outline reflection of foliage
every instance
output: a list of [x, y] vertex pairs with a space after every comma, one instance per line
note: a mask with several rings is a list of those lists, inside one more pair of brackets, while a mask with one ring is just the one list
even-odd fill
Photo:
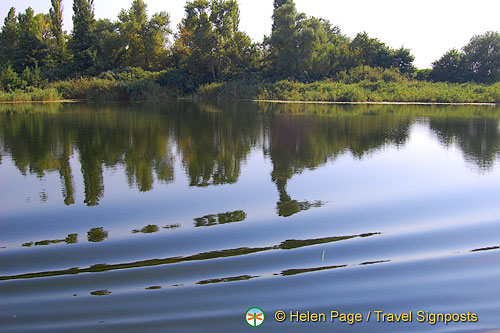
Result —
[[103, 170], [120, 165], [124, 167], [129, 185], [141, 191], [151, 190], [155, 181], [166, 183], [174, 181], [174, 151], [178, 152], [191, 186], [205, 186], [235, 183], [239, 178], [241, 166], [251, 149], [259, 144], [273, 163], [272, 179], [279, 193], [277, 209], [279, 215], [288, 216], [319, 205], [319, 200], [295, 200], [287, 191], [287, 185], [293, 175], [316, 168], [348, 152], [359, 159], [387, 144], [399, 146], [406, 142], [410, 126], [418, 116], [429, 118], [430, 127], [445, 144], [456, 142], [467, 159], [483, 169], [489, 169], [500, 153], [500, 135], [498, 126], [499, 108], [462, 106], [438, 107], [404, 106], [350, 106], [295, 104], [195, 104], [188, 102], [174, 102], [165, 104], [143, 105], [140, 113], [132, 106], [91, 108], [87, 105], [0, 105], [0, 156], [8, 155], [22, 175], [33, 174], [43, 178], [48, 172], [57, 172], [61, 180], [63, 200], [67, 205], [75, 203], [73, 172], [74, 159], [79, 158], [85, 194], [84, 201], [87, 205], [97, 205], [104, 194]]
[[182, 159], [190, 180], [190, 186], [203, 186], [235, 183], [239, 177], [241, 163], [257, 140], [259, 127], [258, 118], [251, 110], [240, 109], [236, 112], [227, 108], [216, 109], [212, 112], [206, 112], [211, 110], [210, 106], [203, 105], [190, 108], [177, 114], [175, 133], [179, 149], [182, 153]]
[[38, 246], [45, 245], [56, 244], [64, 242], [67, 244], [72, 244], [77, 243], [77, 234], [68, 234], [68, 236], [64, 239], [45, 240], [33, 242], [33, 241], [21, 244], [24, 247]]
[[452, 117], [430, 118], [430, 125], [431, 129], [436, 132], [441, 142], [449, 147], [454, 143], [461, 148], [465, 156], [466, 160], [475, 164], [484, 169], [491, 168], [500, 151], [500, 142], [499, 123], [498, 119], [490, 118], [474, 119], [458, 118], [451, 116]]
[[149, 290], [158, 290], [163, 288], [160, 286], [149, 286], [151, 287], [147, 287], [144, 289]]
[[146, 226], [139, 230], [140, 229], [136, 229], [132, 230], [132, 233], [154, 233], [159, 231], [159, 229], [158, 225], [148, 225]]
[[386, 263], [391, 261], [389, 260], [378, 260], [376, 261], [370, 261], [361, 263], [358, 265], [371, 265], [381, 263]]
[[318, 271], [334, 269], [340, 268], [347, 267], [347, 265], [334, 265], [332, 266], [325, 266], [313, 268], [295, 269], [290, 269], [282, 271], [281, 273], [283, 276], [287, 276], [305, 273]]
[[381, 234], [379, 233], [365, 233], [365, 234], [346, 236], [327, 237], [323, 238], [303, 240], [287, 240], [281, 243], [279, 247], [286, 250], [293, 249], [301, 247], [314, 245], [319, 244], [328, 243], [345, 240], [358, 237], [368, 237]]
[[[155, 233], [159, 231], [159, 226], [157, 225], [148, 225], [140, 229], [134, 229], [133, 228], [132, 233]], [[175, 229], [180, 227], [180, 225], [178, 224], [171, 224], [173, 225], [168, 225], [161, 227], [164, 229]]]
[[58, 171], [62, 182], [64, 202], [69, 205], [74, 203], [74, 187], [70, 159], [75, 148], [78, 152], [83, 178], [86, 204], [90, 206], [97, 205], [104, 194], [103, 166], [111, 167], [120, 164], [124, 164], [130, 186], [136, 184], [141, 191], [151, 190], [154, 177], [151, 173], [155, 172], [157, 180], [167, 183], [173, 180], [173, 162], [168, 143], [169, 128], [167, 118], [155, 112], [139, 115], [124, 108], [117, 117], [118, 109], [104, 108], [96, 112], [89, 111], [87, 106], [71, 105], [72, 112], [58, 112], [67, 108], [57, 103], [58, 107], [41, 108], [36, 105], [30, 107], [22, 106], [11, 106], [6, 110], [0, 110], [0, 133], [1, 143], [10, 155], [18, 169], [25, 175], [29, 172], [42, 177], [48, 172]]
[[196, 283], [199, 284], [212, 284], [216, 283], [229, 282], [240, 281], [249, 280], [253, 278], [257, 278], [259, 276], [244, 275], [240, 275], [242, 276], [231, 277], [214, 279], [203, 280]]
[[302, 247], [341, 241], [359, 237], [364, 238], [381, 234], [377, 233], [367, 233], [358, 235], [330, 237], [314, 239], [300, 240], [287, 240], [278, 245], [273, 245], [265, 247], [253, 248], [244, 247], [232, 249], [221, 250], [199, 253], [194, 255], [183, 257], [172, 257], [160, 259], [152, 259], [127, 263], [115, 264], [98, 264], [85, 268], [72, 268], [64, 270], [40, 272], [38, 273], [30, 273], [11, 276], [0, 276], [0, 281], [6, 280], [32, 278], [63, 275], [70, 274], [75, 274], [89, 272], [102, 272], [114, 270], [163, 265], [191, 261], [207, 260], [245, 255], [266, 251], [275, 250], [288, 250]]
[[300, 202], [293, 200], [286, 194], [282, 195], [280, 194], [280, 200], [277, 204], [277, 210], [279, 216], [287, 217], [299, 212], [308, 210], [313, 207], [320, 207], [324, 205], [321, 201], [309, 202], [308, 201]]
[[[343, 264], [345, 265], [322, 266], [321, 267], [294, 269], [283, 270], [280, 275], [287, 276], [306, 273], [318, 271], [335, 269], [340, 268], [348, 267], [350, 265]], [[354, 265], [357, 266], [361, 266], [377, 264], [390, 262], [390, 260], [379, 260], [377, 261], [365, 262], [358, 264]]]
[[288, 106], [272, 105], [270, 119], [270, 144], [268, 152], [273, 162], [272, 180], [276, 183], [279, 194], [279, 201], [277, 205], [278, 215], [286, 217], [311, 208], [321, 206], [321, 202], [317, 201], [313, 203], [306, 201], [300, 202], [291, 198], [286, 189], [288, 181], [294, 174], [300, 173], [305, 169], [313, 169], [348, 150], [360, 157], [368, 151], [374, 148], [390, 142], [400, 143], [405, 141], [408, 133], [408, 128], [411, 121], [409, 116], [398, 117], [391, 114], [386, 117], [373, 117], [373, 110], [355, 117], [346, 113], [338, 112], [333, 116], [319, 116], [299, 115], [295, 116], [287, 111]]
[[236, 211], [217, 214], [207, 215], [199, 218], [195, 218], [195, 227], [210, 226], [235, 222], [240, 222], [246, 219], [246, 213], [240, 209]]
[[91, 295], [98, 296], [103, 296], [110, 295], [111, 293], [111, 291], [105, 290], [96, 290], [98, 291], [94, 291], [90, 293]]
[[66, 237], [65, 242], [68, 244], [72, 244], [77, 243], [77, 234], [70, 234]]
[[470, 251], [472, 252], [478, 252], [483, 251], [496, 250], [500, 249], [500, 246], [491, 246], [493, 247], [489, 247], [474, 249]]
[[175, 229], [180, 228], [180, 224], [173, 224], [169, 225], [163, 226], [164, 229]]
[[95, 228], [89, 229], [91, 230], [87, 232], [87, 238], [89, 242], [100, 242], [107, 238], [108, 238], [108, 231], [104, 230], [103, 227], [99, 227]]

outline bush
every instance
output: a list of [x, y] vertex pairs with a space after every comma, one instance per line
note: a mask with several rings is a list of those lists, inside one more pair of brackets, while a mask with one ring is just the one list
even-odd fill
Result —
[[132, 101], [134, 102], [148, 100], [155, 100], [169, 98], [172, 94], [170, 88], [160, 86], [152, 76], [148, 78], [133, 80], [119, 80], [100, 78], [82, 78], [58, 82], [52, 85], [65, 99], [91, 100], [112, 101]]
[[441, 102], [445, 103], [456, 102], [460, 103], [467, 102], [499, 103], [500, 95], [500, 83], [492, 85], [485, 85], [470, 83], [464, 84], [421, 82], [417, 81], [391, 82], [363, 80], [359, 83], [346, 84], [341, 82], [333, 82], [323, 81], [307, 84], [285, 80], [272, 83], [254, 83], [247, 81], [241, 81], [221, 83], [215, 83], [199, 86], [195, 96], [206, 98], [241, 99], [280, 100], [292, 101], [359, 102], [371, 101], [378, 102], [384, 101], [391, 102]]
[[385, 68], [365, 66], [360, 66], [353, 68], [347, 73], [345, 71], [341, 72], [337, 75], [337, 81], [348, 83], [358, 83], [363, 81], [378, 82], [380, 81], [385, 82], [404, 82], [408, 81], [407, 77], [406, 77], [400, 73], [399, 69], [395, 68]]
[[14, 70], [13, 70], [11, 66], [10, 65], [7, 69], [3, 70], [0, 74], [0, 82], [2, 90], [9, 92], [13, 91], [17, 89], [22, 89], [26, 87], [26, 81], [22, 80]]
[[35, 88], [31, 88], [29, 91], [20, 89], [9, 92], [0, 92], [0, 101], [7, 102], [18, 102], [41, 101], [54, 101], [61, 100], [62, 97], [56, 89], [52, 88], [45, 89]]

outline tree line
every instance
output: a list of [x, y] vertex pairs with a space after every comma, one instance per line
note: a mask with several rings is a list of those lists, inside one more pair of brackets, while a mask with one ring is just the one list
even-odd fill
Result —
[[491, 31], [473, 38], [461, 51], [453, 49], [434, 62], [431, 69], [417, 70], [413, 64], [414, 57], [406, 47], [394, 49], [363, 31], [351, 39], [342, 33], [339, 27], [324, 19], [308, 16], [297, 11], [293, 0], [274, 0], [272, 33], [261, 43], [254, 43], [247, 34], [239, 30], [240, 11], [236, 0], [193, 0], [186, 3], [184, 17], [178, 26], [177, 33], [172, 32], [169, 13], [161, 12], [148, 16], [146, 3], [142, 0], [134, 0], [130, 8], [121, 10], [116, 20], [94, 19], [94, 0], [73, 0], [73, 30], [68, 34], [63, 29], [62, 0], [51, 0], [52, 6], [48, 13], [35, 14], [30, 7], [20, 14], [12, 7], [5, 18], [0, 34], [0, 88], [5, 91], [42, 86], [48, 82], [81, 77], [92, 77], [133, 67], [152, 72], [162, 72], [163, 83], [189, 91], [202, 84], [242, 79], [251, 76], [263, 81], [285, 79], [307, 82], [329, 79], [337, 80], [360, 68], [387, 69], [412, 79], [439, 81], [492, 83], [500, 80], [500, 33]]

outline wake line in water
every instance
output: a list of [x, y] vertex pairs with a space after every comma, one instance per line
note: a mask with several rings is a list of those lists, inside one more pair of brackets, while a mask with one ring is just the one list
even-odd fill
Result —
[[7, 276], [0, 276], [0, 280], [26, 279], [55, 276], [94, 272], [102, 272], [114, 270], [163, 265], [192, 261], [205, 260], [245, 255], [258, 252], [273, 250], [289, 250], [313, 245], [329, 243], [356, 238], [363, 238], [382, 234], [379, 231], [374, 233], [366, 233], [357, 235], [343, 236], [337, 236], [313, 239], [301, 240], [287, 240], [278, 245], [274, 245], [266, 247], [252, 248], [244, 247], [215, 251], [205, 252], [185, 257], [172, 257], [160, 259], [151, 259], [127, 263], [115, 264], [99, 264], [93, 265], [87, 268], [80, 268], [76, 267], [63, 270], [59, 270], [22, 274]]

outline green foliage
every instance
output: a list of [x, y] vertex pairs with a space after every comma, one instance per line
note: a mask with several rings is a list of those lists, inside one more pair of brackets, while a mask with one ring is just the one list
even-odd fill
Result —
[[57, 101], [62, 99], [61, 95], [56, 89], [52, 88], [46, 88], [42, 89], [38, 88], [30, 88], [29, 90], [25, 89], [21, 89], [15, 90], [8, 92], [4, 92], [0, 91], [0, 101], [5, 102], [20, 102], [43, 101]]
[[28, 7], [25, 12], [18, 15], [18, 22], [19, 40], [14, 51], [13, 59], [12, 61], [14, 69], [19, 73], [23, 71], [26, 67], [33, 68], [37, 65], [44, 66], [47, 64], [48, 48], [46, 43], [44, 43], [44, 36], [46, 36], [48, 32], [48, 21], [46, 15], [39, 14], [35, 16], [32, 8]]
[[87, 232], [87, 238], [89, 242], [100, 242], [107, 238], [108, 238], [108, 231], [104, 230], [103, 227], [97, 227], [99, 228], [95, 228], [89, 229], [91, 230]]
[[256, 48], [251, 42], [248, 36], [238, 30], [239, 20], [239, 9], [236, 0], [195, 0], [187, 3], [185, 7], [186, 14], [179, 27], [179, 32], [172, 51], [172, 60], [174, 64], [181, 72], [186, 71], [192, 76], [196, 85], [228, 78], [243, 74], [255, 68], [257, 61], [258, 53]]
[[37, 88], [42, 86], [46, 84], [48, 80], [43, 80], [41, 76], [41, 73], [39, 68], [36, 64], [35, 67], [32, 71], [29, 67], [26, 67], [21, 76], [22, 80], [25, 81], [27, 86]]
[[9, 92], [23, 87], [26, 85], [12, 68], [10, 65], [7, 69], [3, 70], [0, 74], [0, 82], [2, 90]]
[[496, 82], [500, 81], [500, 33], [491, 31], [489, 31], [482, 35], [472, 37], [470, 41], [463, 49], [465, 61], [471, 73], [472, 79], [478, 82]]
[[82, 75], [88, 74], [89, 69], [96, 64], [97, 50], [95, 31], [95, 24], [93, 0], [74, 0], [73, 5], [73, 31], [69, 46], [73, 54], [73, 60], [72, 62], [73, 72]]
[[[443, 103], [498, 103], [500, 83], [492, 85], [486, 85], [469, 83], [465, 84], [440, 83], [409, 81], [404, 78], [399, 77], [400, 81], [389, 80], [385, 81], [381, 80], [376, 82], [368, 80], [360, 81], [356, 83], [332, 82], [320, 81], [308, 84], [284, 80], [272, 83], [231, 82], [220, 84], [213, 84], [202, 86], [197, 90], [197, 96], [207, 98], [244, 99], [271, 100], [298, 101], [341, 102], [420, 102]], [[347, 76], [346, 81], [352, 80]]]
[[391, 49], [377, 39], [371, 38], [365, 33], [360, 33], [351, 42], [347, 37], [342, 35], [338, 27], [332, 27], [329, 22], [312, 17], [308, 18], [302, 13], [298, 13], [292, 0], [275, 2], [275, 7], [273, 15], [273, 27], [271, 36], [266, 41], [269, 47], [270, 72], [280, 78], [292, 78], [307, 81], [322, 79], [335, 76], [342, 71], [347, 71], [351, 68], [363, 65], [373, 67], [396, 68], [403, 73], [411, 73], [415, 71], [413, 64], [414, 57], [410, 54], [409, 50], [402, 47], [396, 50]]
[[12, 65], [12, 62], [14, 58], [14, 52], [16, 48], [19, 39], [18, 33], [17, 18], [15, 14], [15, 8], [11, 7], [5, 19], [4, 20], [4, 24], [1, 30], [0, 35], [0, 63], [8, 64]]
[[462, 52], [453, 49], [444, 54], [441, 58], [433, 63], [433, 68], [431, 74], [431, 78], [436, 81], [460, 82], [473, 81], [485, 83], [492, 83], [500, 81], [500, 33], [489, 31], [482, 35], [472, 37], [469, 43], [463, 47]]
[[148, 20], [146, 12], [147, 5], [141, 0], [134, 0], [131, 7], [128, 11], [122, 10], [119, 15], [120, 24], [119, 29], [120, 34], [126, 46], [125, 57], [125, 61], [128, 66], [139, 67], [146, 69], [152, 69], [159, 70], [162, 59], [167, 55], [164, 46], [171, 31], [169, 27], [170, 22], [169, 15], [165, 12], [156, 13]]
[[344, 72], [340, 72], [337, 76], [337, 80], [342, 82], [349, 83], [358, 83], [362, 81], [379, 82], [377, 81], [390, 82], [407, 82], [407, 77], [403, 76], [397, 68], [387, 68], [363, 66], [359, 66], [350, 70], [349, 73]]
[[432, 63], [433, 69], [431, 73], [431, 78], [436, 81], [461, 82], [465, 82], [469, 74], [465, 61], [464, 61], [462, 53], [455, 49], [452, 49], [443, 55], [440, 59]]
[[[157, 74], [149, 76], [147, 74], [141, 79], [133, 79], [130, 75], [128, 80], [123, 78], [130, 74], [125, 73], [119, 74], [110, 72], [101, 75], [102, 78], [81, 78], [58, 82], [51, 85], [66, 99], [90, 100], [107, 101], [128, 101], [135, 102], [149, 100], [164, 100], [176, 93], [167, 87], [161, 86], [156, 80]], [[114, 77], [121, 77], [121, 80], [115, 80]]]
[[[73, 0], [73, 31], [69, 37], [62, 30], [62, 0], [51, 0], [52, 6], [48, 14], [35, 14], [30, 7], [18, 16], [12, 7], [5, 18], [0, 34], [0, 66], [1, 90], [9, 92], [19, 89], [29, 90], [44, 86], [49, 82], [66, 98], [110, 100], [138, 100], [185, 96], [189, 94], [227, 96], [245, 98], [280, 95], [293, 100], [303, 99], [344, 101], [359, 100], [375, 101], [396, 99], [405, 100], [411, 99], [431, 101], [473, 99], [469, 96], [462, 98], [449, 91], [455, 89], [464, 93], [458, 86], [450, 86], [435, 93], [427, 92], [428, 86], [410, 80], [461, 83], [473, 81], [490, 85], [500, 80], [500, 36], [498, 32], [489, 32], [472, 38], [461, 51], [451, 50], [433, 64], [432, 70], [416, 70], [413, 64], [414, 57], [407, 48], [392, 49], [381, 41], [359, 32], [353, 40], [342, 34], [338, 27], [321, 18], [309, 17], [297, 11], [293, 0], [274, 0], [272, 34], [261, 44], [256, 44], [244, 33], [239, 30], [239, 8], [236, 0], [191, 0], [185, 4], [185, 15], [171, 45], [168, 38], [171, 33], [169, 15], [163, 11], [148, 17], [145, 0], [133, 0], [129, 9], [121, 11], [116, 21], [94, 19], [94, 0]], [[319, 81], [317, 88], [322, 89], [325, 81], [338, 81], [325, 91], [309, 92], [309, 86], [303, 86], [301, 91], [281, 89], [283, 78], [294, 84]], [[489, 93], [492, 88], [486, 86], [474, 92], [484, 100], [496, 100], [497, 92]], [[394, 89], [390, 83], [402, 85]], [[340, 84], [352, 85], [344, 88]], [[245, 93], [241, 87], [249, 89]]]
[[429, 81], [431, 80], [432, 70], [430, 69], [418, 69], [414, 74], [414, 78], [419, 81]]
[[125, 58], [126, 48], [127, 47], [126, 42], [119, 33], [120, 23], [111, 21], [107, 19], [101, 19], [96, 21], [95, 26], [95, 32], [97, 43], [97, 62], [94, 68], [96, 73], [99, 73], [124, 67], [126, 62]]
[[65, 51], [66, 45], [65, 37], [62, 29], [63, 21], [63, 15], [62, 0], [51, 0], [52, 7], [49, 11], [50, 21], [50, 27], [52, 34], [55, 38], [56, 44], [54, 55], [56, 59], [58, 64], [62, 64], [64, 60], [65, 56]]
[[403, 73], [411, 73], [415, 71], [413, 64], [414, 57], [410, 54], [409, 50], [402, 47], [400, 49], [394, 50], [390, 48], [376, 38], [370, 38], [366, 32], [358, 34], [349, 45], [350, 49], [355, 55], [358, 64], [373, 67], [392, 68], [390, 67], [398, 68]]
[[293, 77], [299, 73], [298, 64], [299, 60], [297, 51], [298, 47], [299, 30], [298, 23], [305, 18], [303, 13], [297, 13], [294, 2], [290, 0], [276, 6], [273, 15], [273, 27], [269, 42], [270, 48], [271, 70], [281, 77]]

